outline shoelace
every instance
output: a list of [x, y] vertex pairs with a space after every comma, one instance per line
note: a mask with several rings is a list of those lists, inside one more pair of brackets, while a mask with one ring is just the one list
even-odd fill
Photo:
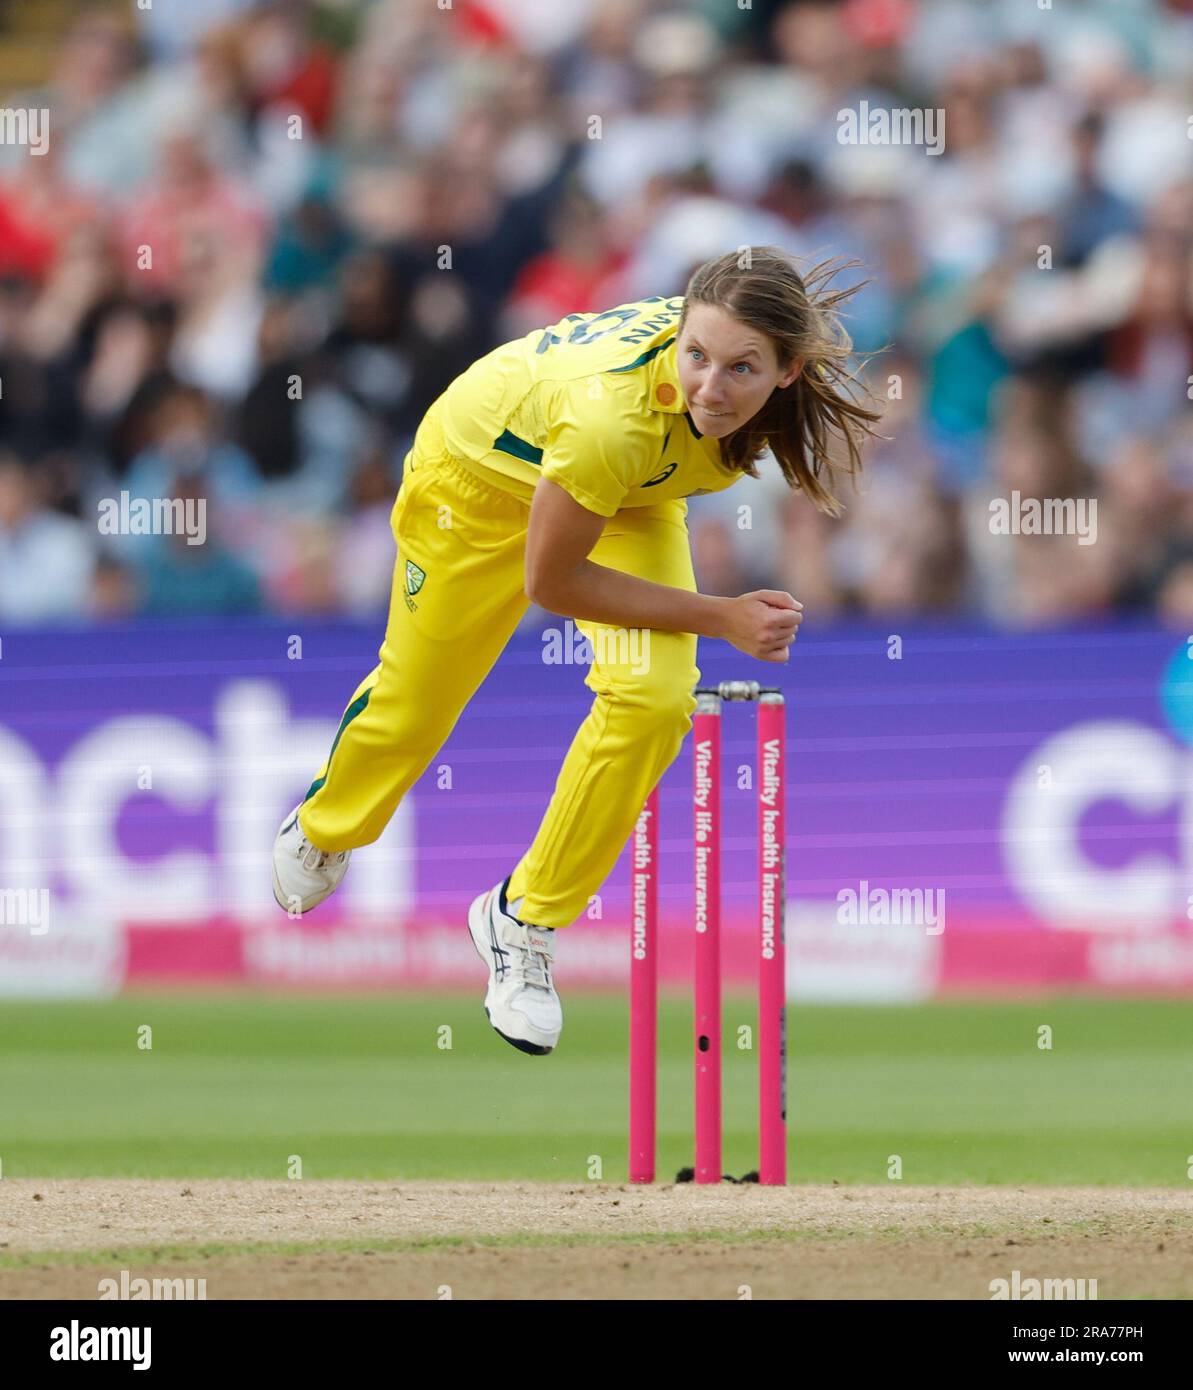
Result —
[[331, 853], [320, 850], [304, 838], [303, 842], [305, 846], [301, 856], [301, 863], [306, 870], [317, 870], [329, 861], [339, 862], [343, 858], [343, 854]]
[[528, 944], [519, 944], [511, 970], [517, 980], [523, 984], [548, 990], [552, 989], [548, 959], [546, 951]]

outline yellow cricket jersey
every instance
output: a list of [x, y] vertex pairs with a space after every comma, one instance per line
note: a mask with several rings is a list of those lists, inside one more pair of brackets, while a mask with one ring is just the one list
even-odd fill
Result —
[[597, 313], [576, 314], [494, 349], [461, 374], [432, 406], [423, 425], [435, 438], [441, 430], [444, 448], [495, 485], [529, 502], [539, 477], [550, 478], [586, 508], [608, 518], [624, 507], [638, 507], [726, 488], [744, 475], [720, 462], [719, 441], [700, 434], [688, 412], [676, 368], [676, 331], [684, 300], [653, 297]]

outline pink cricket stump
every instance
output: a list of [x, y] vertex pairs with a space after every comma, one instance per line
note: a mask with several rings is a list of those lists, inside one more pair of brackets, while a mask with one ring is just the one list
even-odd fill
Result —
[[632, 896], [632, 945], [630, 975], [630, 1064], [629, 1181], [647, 1184], [654, 1181], [656, 1144], [657, 1001], [658, 978], [657, 941], [658, 871], [658, 817], [659, 795], [657, 786], [650, 794], [636, 824], [633, 841]]
[[762, 693], [759, 698], [757, 739], [759, 864], [759, 1180], [761, 1184], [781, 1185], [786, 1183], [786, 997], [784, 928], [785, 880], [785, 704], [782, 694]]
[[699, 693], [693, 718], [694, 742], [695, 956], [694, 1036], [695, 1048], [695, 1182], [720, 1183], [722, 1176], [720, 911], [721, 907], [720, 859], [720, 832], [721, 699], [717, 694]]

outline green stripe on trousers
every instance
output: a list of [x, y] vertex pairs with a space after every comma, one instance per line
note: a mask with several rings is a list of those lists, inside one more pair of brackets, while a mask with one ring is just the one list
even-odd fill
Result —
[[313, 782], [303, 798], [303, 803], [324, 785], [330, 772], [331, 762], [341, 737], [347, 725], [361, 713], [367, 707], [373, 686], [351, 703], [345, 712], [329, 753], [327, 773]]

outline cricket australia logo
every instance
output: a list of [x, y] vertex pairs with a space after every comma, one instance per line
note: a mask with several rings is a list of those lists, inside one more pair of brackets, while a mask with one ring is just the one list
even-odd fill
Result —
[[412, 596], [420, 591], [426, 579], [426, 573], [413, 561], [407, 558], [406, 565], [406, 592], [404, 596], [408, 609], [413, 612], [418, 607], [412, 600]]

